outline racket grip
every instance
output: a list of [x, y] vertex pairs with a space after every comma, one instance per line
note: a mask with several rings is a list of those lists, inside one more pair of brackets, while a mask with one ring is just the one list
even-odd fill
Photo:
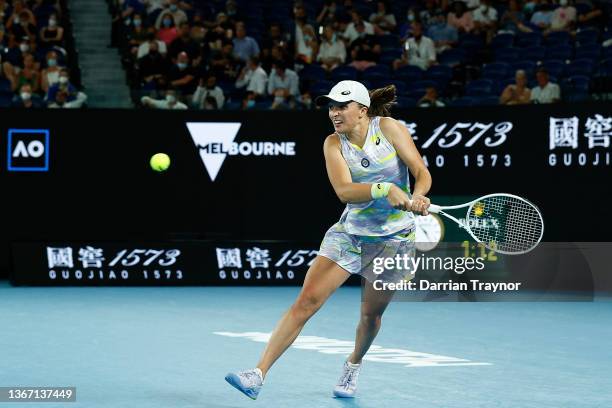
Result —
[[428, 212], [437, 214], [438, 213], [441, 211], [441, 207], [437, 205], [433, 204], [430, 204], [430, 205], [427, 209]]

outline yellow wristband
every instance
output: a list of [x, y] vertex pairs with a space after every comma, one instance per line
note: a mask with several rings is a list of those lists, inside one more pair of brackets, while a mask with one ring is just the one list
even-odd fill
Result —
[[371, 189], [371, 195], [373, 199], [377, 199], [382, 198], [387, 196], [392, 185], [392, 183], [385, 182], [383, 183], [376, 183], [372, 184]]

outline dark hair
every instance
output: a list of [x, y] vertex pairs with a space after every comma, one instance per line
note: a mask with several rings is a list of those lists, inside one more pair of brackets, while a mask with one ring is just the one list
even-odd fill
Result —
[[375, 89], [369, 91], [370, 97], [370, 106], [368, 109], [368, 116], [372, 117], [377, 116], [389, 116], [392, 105], [395, 104], [396, 98], [396, 89], [395, 85], [389, 85], [381, 88]]

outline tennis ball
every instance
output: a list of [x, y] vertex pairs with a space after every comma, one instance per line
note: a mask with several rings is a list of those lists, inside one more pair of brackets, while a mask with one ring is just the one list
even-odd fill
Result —
[[156, 153], [151, 157], [150, 161], [150, 165], [152, 169], [159, 172], [167, 170], [170, 165], [170, 159], [168, 155], [164, 153]]

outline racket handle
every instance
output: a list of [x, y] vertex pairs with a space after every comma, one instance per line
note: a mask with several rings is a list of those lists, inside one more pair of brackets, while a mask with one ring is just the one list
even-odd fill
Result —
[[430, 205], [427, 209], [428, 212], [437, 214], [438, 213], [441, 211], [441, 207], [437, 205], [433, 204], [430, 204]]

